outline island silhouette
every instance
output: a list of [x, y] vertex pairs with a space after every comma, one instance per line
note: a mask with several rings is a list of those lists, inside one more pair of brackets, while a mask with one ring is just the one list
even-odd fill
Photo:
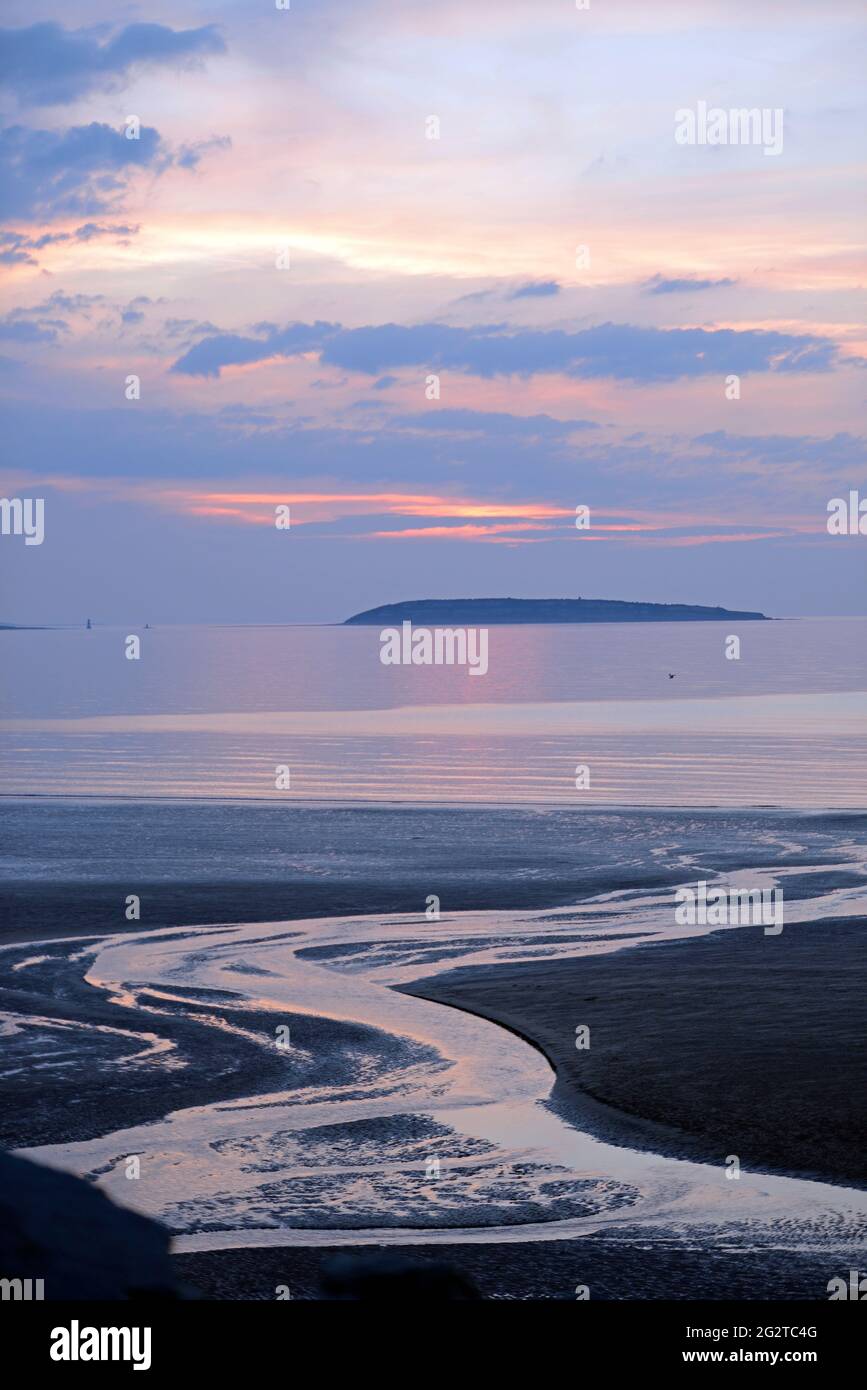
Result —
[[392, 625], [408, 621], [418, 624], [475, 624], [498, 625], [627, 622], [736, 621], [771, 621], [764, 613], [696, 605], [575, 598], [533, 599], [503, 598], [418, 599], [383, 605], [360, 612], [346, 619], [343, 625]]

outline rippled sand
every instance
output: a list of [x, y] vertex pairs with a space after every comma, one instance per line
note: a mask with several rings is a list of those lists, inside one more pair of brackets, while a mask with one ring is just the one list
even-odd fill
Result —
[[[581, 851], [610, 876], [620, 855], [631, 887], [590, 893], [567, 907], [512, 910], [386, 914], [119, 932], [8, 945], [0, 951], [4, 1087], [23, 1104], [6, 1109], [6, 1140], [38, 1160], [87, 1175], [119, 1200], [160, 1218], [175, 1232], [180, 1253], [342, 1248], [361, 1244], [426, 1249], [487, 1246], [505, 1269], [504, 1247], [516, 1248], [511, 1289], [520, 1288], [518, 1250], [551, 1244], [553, 1253], [532, 1266], [558, 1288], [566, 1268], [552, 1248], [590, 1239], [629, 1248], [661, 1289], [672, 1288], [674, 1252], [705, 1250], [714, 1260], [733, 1250], [764, 1258], [752, 1297], [767, 1297], [769, 1270], [784, 1249], [802, 1272], [809, 1297], [817, 1269], [844, 1267], [867, 1232], [867, 1193], [842, 1184], [763, 1173], [747, 1163], [738, 1181], [727, 1181], [723, 1165], [687, 1157], [687, 1142], [661, 1141], [653, 1126], [611, 1110], [605, 1115], [560, 1104], [539, 1013], [511, 993], [489, 1008], [479, 994], [502, 980], [523, 986], [545, 970], [544, 1003], [556, 1013], [558, 980], [635, 956], [658, 962], [651, 985], [666, 990], [665, 952], [701, 951], [711, 929], [674, 924], [674, 883], [714, 876], [699, 826], [657, 815], [637, 835], [635, 818], [606, 815]], [[820, 834], [811, 820], [768, 817], [763, 831], [758, 819], [718, 821], [719, 882], [784, 887], [788, 937], [763, 938], [768, 951], [785, 951], [796, 930], [828, 934], [831, 922], [857, 924], [863, 916], [865, 853], [854, 817]], [[444, 1005], [456, 980], [471, 985], [460, 1009]], [[562, 829], [554, 813], [534, 819], [539, 834]], [[130, 1156], [137, 1156], [140, 1176], [128, 1177]]]

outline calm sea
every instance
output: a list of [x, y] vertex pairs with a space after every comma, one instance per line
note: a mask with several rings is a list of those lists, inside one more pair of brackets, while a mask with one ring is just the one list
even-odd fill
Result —
[[[216, 626], [0, 632], [3, 671], [0, 698], [1, 791], [14, 796], [225, 797], [299, 800], [732, 806], [863, 807], [867, 802], [867, 619], [814, 619], [761, 623], [696, 623], [490, 628], [487, 675], [472, 677], [466, 668], [382, 666], [378, 628]], [[134, 632], [142, 639], [140, 660], [125, 658], [125, 638]], [[740, 660], [725, 658], [726, 637], [740, 636]]]

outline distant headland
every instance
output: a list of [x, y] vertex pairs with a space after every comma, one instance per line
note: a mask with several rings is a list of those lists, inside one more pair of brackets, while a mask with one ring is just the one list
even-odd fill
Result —
[[346, 619], [344, 625], [393, 625], [408, 621], [418, 625], [457, 624], [499, 625], [634, 622], [730, 621], [771, 621], [762, 613], [696, 605], [589, 599], [519, 599], [507, 597], [499, 598], [420, 599], [384, 605], [358, 613]]

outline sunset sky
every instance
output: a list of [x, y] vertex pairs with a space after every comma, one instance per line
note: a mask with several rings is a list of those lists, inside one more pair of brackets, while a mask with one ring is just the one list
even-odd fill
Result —
[[[0, 621], [17, 622], [334, 621], [379, 602], [456, 595], [572, 596], [712, 603], [779, 614], [865, 613], [867, 538], [827, 535], [827, 501], [867, 485], [863, 441], [867, 354], [864, 308], [865, 19], [854, 2], [593, 0], [586, 11], [567, 0], [321, 0], [132, 4], [5, 4], [0, 80], [2, 496], [46, 498], [44, 544], [0, 536]], [[784, 147], [776, 157], [757, 146], [683, 146], [674, 141], [675, 111], [699, 104], [783, 109]], [[291, 530], [274, 527], [277, 504], [291, 504]], [[590, 529], [575, 531], [576, 505], [590, 506]], [[728, 375], [740, 376], [740, 399], [726, 399]], [[140, 400], [124, 396], [131, 375], [141, 379]]]

